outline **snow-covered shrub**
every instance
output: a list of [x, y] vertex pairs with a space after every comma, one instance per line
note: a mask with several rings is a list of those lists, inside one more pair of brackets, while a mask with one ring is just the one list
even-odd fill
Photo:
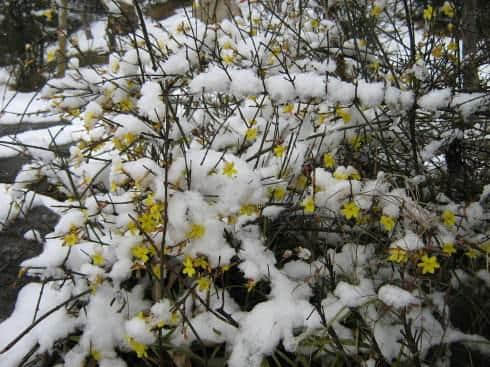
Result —
[[[134, 365], [163, 366], [172, 362], [200, 365], [260, 366], [266, 357], [298, 364], [339, 358], [350, 365], [446, 363], [450, 357], [449, 345], [457, 341], [488, 352], [488, 339], [458, 329], [453, 323], [449, 298], [463, 283], [488, 288], [489, 218], [487, 199], [489, 190], [481, 185], [485, 164], [483, 156], [475, 157], [474, 186], [469, 197], [442, 183], [453, 174], [447, 149], [456, 141], [482, 146], [489, 127], [475, 117], [488, 107], [488, 93], [464, 93], [440, 79], [439, 54], [426, 48], [441, 44], [443, 57], [453, 56], [449, 43], [452, 35], [436, 36], [417, 31], [417, 43], [407, 47], [406, 39], [415, 29], [400, 1], [356, 1], [328, 2], [328, 9], [316, 1], [259, 1], [242, 4], [242, 17], [207, 26], [185, 12], [159, 23], [145, 20], [145, 28], [121, 40], [122, 48], [105, 67], [70, 70], [64, 79], [52, 80], [42, 92], [58, 110], [76, 115], [71, 123], [79, 128], [69, 156], [42, 163], [31, 180], [44, 176], [59, 194], [55, 207], [61, 219], [45, 241], [43, 253], [21, 264], [29, 274], [39, 277], [43, 285], [31, 284], [22, 291], [15, 312], [0, 327], [10, 336], [28, 330], [4, 349], [3, 366], [16, 366], [29, 351], [54, 353], [65, 367]], [[352, 20], [367, 27], [353, 34]], [[26, 190], [25, 178], [13, 187]], [[427, 28], [433, 17], [424, 14]], [[10, 343], [2, 333], [1, 346]]]

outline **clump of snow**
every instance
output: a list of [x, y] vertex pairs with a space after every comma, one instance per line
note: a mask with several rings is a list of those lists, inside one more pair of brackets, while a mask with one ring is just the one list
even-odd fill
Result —
[[378, 297], [381, 301], [387, 305], [398, 309], [412, 305], [417, 305], [420, 303], [419, 299], [414, 296], [409, 292], [403, 289], [396, 286], [387, 284], [381, 287], [378, 291]]

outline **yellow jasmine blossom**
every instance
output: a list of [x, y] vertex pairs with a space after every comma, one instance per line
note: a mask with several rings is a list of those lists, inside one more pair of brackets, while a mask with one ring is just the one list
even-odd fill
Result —
[[301, 175], [297, 178], [296, 183], [296, 188], [300, 190], [304, 190], [308, 182], [308, 178], [305, 175]]
[[443, 50], [443, 46], [441, 45], [437, 45], [439, 46], [434, 47], [431, 53], [433, 57], [438, 58], [442, 57]]
[[436, 256], [433, 256], [423, 255], [420, 262], [417, 265], [418, 268], [419, 266], [422, 270], [422, 274], [430, 273], [433, 274], [437, 268], [440, 268], [440, 264], [439, 264]]
[[350, 138], [349, 138], [348, 142], [352, 147], [355, 150], [359, 150], [361, 147], [363, 142], [363, 138], [361, 136], [357, 135], [354, 136]]
[[228, 64], [226, 65], [230, 65], [234, 63], [235, 59], [234, 55], [226, 55], [222, 57], [223, 63]]
[[151, 252], [150, 251], [147, 247], [142, 244], [140, 244], [133, 247], [132, 246], [131, 252], [133, 256], [134, 257], [139, 260], [145, 263], [149, 260], [149, 256], [147, 255]]
[[444, 254], [448, 256], [452, 256], [452, 254], [456, 253], [456, 249], [453, 243], [444, 243], [442, 247], [442, 250]]
[[440, 8], [444, 15], [450, 18], [453, 18], [455, 14], [455, 8], [453, 4], [447, 1], [445, 1], [445, 2], [441, 8]]
[[314, 200], [312, 196], [308, 196], [302, 201], [301, 206], [302, 206], [305, 213], [310, 214], [314, 212], [315, 210], [315, 204]]
[[95, 349], [92, 349], [90, 353], [91, 357], [96, 361], [100, 361], [102, 358], [102, 353], [99, 351]]
[[223, 169], [223, 174], [229, 177], [231, 177], [235, 175], [238, 172], [233, 162], [225, 162]]
[[374, 72], [378, 72], [378, 71], [380, 67], [380, 63], [377, 61], [375, 61], [371, 63], [367, 66]]
[[161, 279], [161, 268], [160, 263], [155, 263], [157, 264], [153, 264], [151, 268], [152, 270], [153, 275], [158, 279]]
[[388, 257], [388, 261], [394, 262], [397, 263], [406, 263], [408, 260], [408, 255], [407, 251], [404, 250], [399, 248], [390, 248], [389, 251], [390, 256]]
[[287, 103], [287, 104], [283, 106], [282, 112], [287, 113], [293, 113], [294, 109], [294, 105], [291, 103]]
[[120, 109], [124, 112], [128, 112], [132, 110], [134, 108], [134, 104], [131, 98], [127, 97], [126, 98], [120, 101], [119, 105]]
[[349, 178], [349, 174], [348, 176], [347, 174], [336, 171], [335, 173], [334, 171], [333, 177], [338, 180], [347, 180]]
[[134, 142], [137, 138], [137, 137], [134, 133], [130, 132], [128, 132], [124, 134], [123, 137], [122, 137], [126, 145], [129, 145]]
[[279, 158], [283, 156], [285, 151], [285, 147], [282, 145], [277, 145], [273, 150], [275, 156]]
[[130, 232], [130, 233], [134, 235], [138, 233], [139, 231], [139, 230], [135, 222], [132, 221], [128, 223], [127, 228]]
[[251, 292], [256, 285], [256, 281], [252, 279], [248, 279], [248, 280], [245, 286], [247, 290], [247, 292]]
[[396, 222], [395, 219], [390, 216], [381, 215], [380, 222], [383, 227], [385, 231], [390, 232], [392, 231], [394, 227]]
[[96, 251], [91, 257], [93, 264], [97, 266], [102, 266], [105, 264], [105, 260], [103, 256], [102, 252], [98, 251]]
[[48, 22], [52, 21], [53, 20], [54, 10], [52, 9], [47, 9], [42, 12], [42, 16], [44, 16]]
[[490, 252], [490, 241], [488, 241], [486, 242], [481, 245], [480, 244], [480, 249], [486, 253], [489, 254]]
[[192, 224], [191, 227], [190, 231], [187, 234], [187, 238], [190, 239], [194, 240], [195, 239], [199, 239], [203, 237], [206, 231], [205, 227], [203, 225], [197, 224]]
[[71, 246], [72, 246], [79, 243], [80, 241], [79, 235], [78, 232], [78, 228], [74, 226], [73, 225], [70, 229], [69, 233], [66, 234], [63, 238], [64, 245]]
[[360, 208], [352, 201], [348, 202], [343, 205], [343, 209], [341, 209], [341, 213], [343, 214], [346, 219], [357, 218], [359, 217], [360, 212]]
[[450, 227], [454, 226], [454, 225], [456, 221], [455, 215], [452, 211], [448, 210], [445, 210], [442, 214], [443, 223], [448, 227], [450, 228]]
[[188, 256], [186, 256], [183, 263], [184, 267], [182, 271], [182, 273], [188, 276], [189, 277], [193, 277], [196, 273], [196, 271], [193, 264], [192, 258]]
[[352, 117], [348, 110], [347, 109], [338, 107], [337, 109], [336, 107], [336, 114], [340, 117], [341, 117], [345, 124], [351, 121]]
[[430, 5], [428, 7], [424, 9], [423, 14], [423, 16], [424, 20], [429, 21], [434, 17], [435, 13], [435, 12], [434, 8]]
[[94, 121], [95, 119], [95, 115], [93, 112], [89, 111], [84, 114], [84, 127], [88, 130], [90, 130], [93, 126]]
[[57, 50], [50, 50], [47, 52], [47, 56], [46, 59], [48, 63], [50, 63], [54, 61], [55, 61], [56, 57], [56, 54]]
[[358, 173], [360, 172], [354, 171], [350, 173], [349, 177], [350, 179], [359, 181], [361, 178], [360, 174]]
[[80, 115], [80, 109], [76, 108], [75, 109], [71, 109], [67, 112], [72, 116], [75, 117], [79, 117]]
[[250, 204], [244, 204], [240, 209], [240, 215], [245, 215], [250, 216], [256, 214], [258, 210], [256, 205]]
[[283, 200], [286, 194], [286, 189], [283, 187], [281, 186], [277, 186], [279, 187], [275, 187], [272, 191], [272, 194], [273, 198], [275, 201], [279, 201]]
[[383, 9], [382, 7], [378, 5], [374, 5], [370, 12], [372, 16], [377, 17], [382, 13]]
[[144, 232], [154, 232], [157, 228], [159, 224], [159, 222], [151, 212], [145, 212], [138, 217], [138, 222], [141, 228]]
[[457, 51], [458, 49], [458, 44], [456, 42], [452, 41], [448, 44], [448, 47], [447, 45], [448, 50], [453, 51]]
[[211, 281], [209, 277], [202, 277], [197, 280], [197, 282], [199, 291], [204, 291], [209, 289], [211, 284]]
[[132, 350], [137, 353], [138, 358], [143, 358], [148, 356], [146, 351], [147, 347], [145, 344], [139, 342], [135, 339], [132, 337], [127, 336], [127, 340], [129, 345]]
[[480, 255], [479, 251], [474, 248], [467, 249], [469, 250], [465, 252], [465, 255], [471, 259], [476, 259]]
[[327, 118], [327, 114], [325, 113], [318, 113], [317, 118], [316, 116], [316, 120], [315, 122], [317, 126], [321, 125], [325, 122]]
[[201, 256], [193, 260], [193, 263], [195, 267], [199, 267], [205, 270], [210, 270], [210, 267], [206, 259], [206, 258]]
[[257, 136], [257, 128], [248, 128], [245, 135], [246, 136], [246, 140], [251, 141], [255, 140]]
[[332, 153], [325, 153], [323, 156], [323, 166], [326, 168], [333, 168], [335, 165], [336, 164], [334, 156], [333, 157]]

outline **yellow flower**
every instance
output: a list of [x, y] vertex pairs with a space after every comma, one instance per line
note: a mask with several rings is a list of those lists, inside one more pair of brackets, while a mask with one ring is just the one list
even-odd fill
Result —
[[346, 219], [357, 218], [359, 217], [360, 212], [360, 208], [352, 201], [348, 202], [343, 205], [343, 209], [341, 209], [341, 213], [343, 214]]
[[247, 292], [251, 292], [254, 288], [256, 285], [256, 281], [252, 279], [248, 279], [248, 280], [245, 286], [247, 290]]
[[197, 224], [192, 224], [191, 227], [190, 231], [187, 234], [187, 238], [190, 239], [194, 240], [195, 239], [199, 239], [203, 237], [206, 231], [205, 227], [203, 225]]
[[310, 214], [314, 212], [315, 210], [315, 204], [314, 200], [312, 196], [308, 196], [303, 200], [301, 204], [303, 208], [305, 213]]
[[358, 135], [352, 136], [354, 137], [349, 138], [348, 142], [352, 147], [354, 150], [358, 150], [361, 148], [364, 138]]
[[441, 45], [437, 45], [439, 46], [434, 47], [431, 53], [433, 57], [438, 58], [442, 57], [443, 51], [443, 46]]
[[272, 192], [273, 198], [275, 201], [279, 201], [283, 200], [286, 194], [286, 191], [284, 187], [280, 186], [276, 187], [275, 187]]
[[206, 258], [201, 256], [193, 260], [193, 263], [195, 267], [199, 267], [205, 270], [210, 270], [210, 267], [206, 259]]
[[442, 252], [448, 256], [452, 256], [452, 254], [456, 253], [456, 249], [453, 243], [444, 243], [442, 247]]
[[427, 255], [423, 255], [420, 262], [417, 265], [418, 268], [419, 266], [422, 270], [422, 274], [430, 273], [433, 274], [437, 268], [440, 268], [440, 264], [439, 264], [436, 256], [432, 256], [430, 257]]
[[132, 256], [141, 261], [145, 263], [149, 260], [149, 256], [147, 255], [151, 252], [150, 251], [147, 247], [142, 244], [141, 244], [134, 246], [131, 250]]
[[341, 117], [345, 124], [351, 121], [352, 117], [348, 110], [347, 109], [338, 107], [337, 109], [336, 107], [336, 114], [340, 117]]
[[456, 221], [455, 215], [453, 212], [449, 210], [445, 210], [442, 214], [443, 223], [449, 228], [453, 226], [455, 226], [454, 225]]
[[191, 257], [187, 256], [186, 256], [183, 263], [184, 267], [182, 271], [182, 273], [188, 276], [189, 277], [193, 277], [196, 273], [193, 262]]
[[235, 175], [238, 172], [236, 168], [235, 167], [233, 162], [225, 162], [223, 169], [223, 174], [229, 177], [231, 177]]
[[246, 140], [251, 141], [255, 140], [257, 136], [257, 128], [248, 128], [245, 135], [246, 136]]
[[139, 231], [138, 227], [135, 222], [132, 221], [128, 223], [127, 228], [130, 232], [130, 233], [134, 235], [138, 233]]
[[244, 215], [249, 216], [256, 214], [258, 210], [256, 205], [250, 204], [245, 204], [247, 205], [243, 205], [240, 209], [240, 215]]
[[349, 174], [348, 176], [347, 174], [336, 171], [335, 173], [334, 171], [333, 177], [338, 180], [347, 180], [349, 178]]
[[78, 232], [78, 228], [74, 226], [71, 226], [69, 232], [63, 238], [64, 245], [71, 246], [72, 246], [79, 243], [81, 241], [80, 240]]
[[487, 254], [489, 254], [490, 252], [490, 241], [488, 241], [480, 245], [480, 249], [486, 253]]
[[471, 259], [476, 259], [480, 255], [479, 251], [474, 248], [467, 249], [469, 250], [465, 252], [465, 255]]
[[301, 175], [297, 178], [296, 183], [296, 188], [300, 190], [306, 189], [305, 188], [308, 182], [308, 178], [304, 175]]
[[130, 132], [128, 132], [124, 134], [123, 137], [122, 137], [126, 145], [129, 145], [134, 142], [137, 138], [137, 137], [134, 133]]
[[93, 264], [97, 266], [102, 266], [105, 264], [105, 260], [101, 252], [99, 251], [95, 251], [93, 255], [91, 257]]
[[372, 16], [377, 17], [382, 13], [383, 9], [382, 7], [378, 5], [374, 5], [370, 12]]
[[150, 232], [154, 232], [157, 228], [159, 224], [159, 222], [151, 212], [145, 212], [138, 217], [138, 222], [140, 226], [143, 231], [148, 233]]
[[390, 232], [392, 231], [395, 225], [396, 221], [390, 216], [381, 215], [380, 222], [383, 227], [385, 231]]
[[88, 130], [89, 130], [93, 127], [93, 123], [96, 117], [94, 113], [90, 111], [89, 111], [84, 114], [84, 127]]
[[56, 55], [57, 49], [52, 49], [54, 50], [49, 50], [47, 53], [46, 61], [49, 63], [50, 63], [56, 60]]
[[229, 65], [233, 64], [235, 60], [235, 59], [234, 55], [226, 55], [222, 57], [223, 63]]
[[326, 168], [333, 168], [335, 165], [336, 164], [334, 156], [330, 153], [325, 153], [323, 156], [323, 166]]
[[279, 158], [283, 156], [285, 151], [285, 147], [282, 145], [277, 145], [273, 150], [275, 156]]
[[90, 353], [91, 357], [96, 361], [100, 361], [102, 358], [102, 353], [99, 351], [95, 349], [92, 349]]
[[42, 16], [44, 16], [48, 22], [51, 22], [53, 19], [54, 14], [54, 10], [52, 9], [47, 9], [42, 12]]
[[127, 341], [131, 349], [137, 354], [138, 358], [143, 358], [148, 356], [146, 351], [147, 347], [145, 344], [139, 342], [135, 339], [132, 337], [127, 336]]
[[152, 270], [153, 275], [158, 279], [161, 279], [161, 268], [160, 263], [155, 263], [157, 264], [153, 264], [151, 268]]
[[315, 122], [317, 126], [321, 125], [325, 122], [327, 118], [327, 114], [325, 113], [318, 113], [317, 117]]
[[450, 18], [453, 18], [455, 14], [455, 8], [453, 4], [447, 1], [445, 1], [445, 2], [441, 8], [440, 8], [441, 10], [444, 14], [445, 15]]
[[428, 7], [424, 9], [423, 14], [423, 16], [424, 20], [429, 21], [434, 17], [435, 13], [435, 12], [434, 8], [430, 5]]
[[209, 289], [211, 284], [211, 281], [209, 277], [202, 277], [197, 280], [198, 288], [200, 291], [204, 291]]
[[120, 101], [119, 106], [122, 112], [128, 112], [130, 111], [134, 108], [134, 104], [131, 98], [127, 97], [126, 98]]
[[389, 251], [390, 256], [388, 257], [388, 261], [394, 262], [397, 263], [406, 263], [408, 260], [408, 256], [407, 251], [404, 250], [399, 248], [390, 248]]
[[378, 72], [379, 71], [380, 65], [379, 61], [375, 61], [371, 63], [367, 66], [374, 72]]
[[453, 51], [457, 51], [458, 49], [458, 44], [456, 42], [452, 41], [448, 44], [447, 48], [448, 50]]
[[294, 105], [291, 103], [287, 103], [287, 104], [283, 106], [282, 112], [287, 113], [293, 113], [294, 109]]

